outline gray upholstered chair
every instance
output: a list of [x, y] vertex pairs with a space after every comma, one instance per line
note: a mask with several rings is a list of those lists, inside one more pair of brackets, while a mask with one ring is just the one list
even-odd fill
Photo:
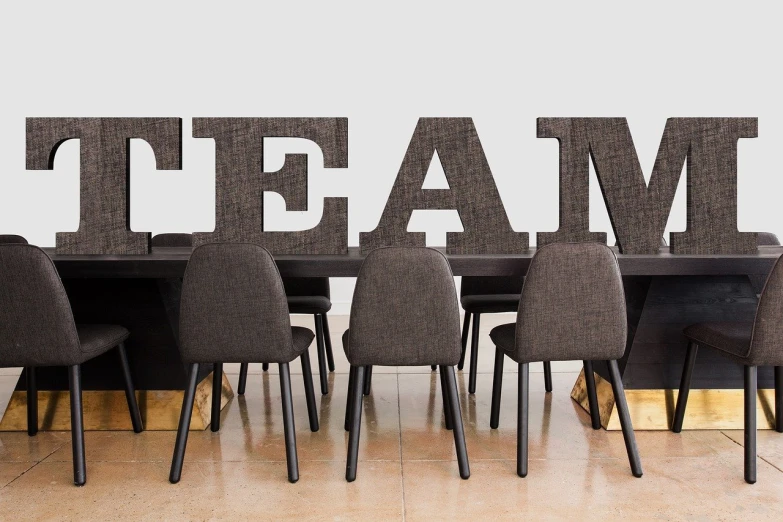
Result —
[[620, 272], [616, 257], [611, 249], [599, 243], [555, 243], [540, 248], [532, 259], [521, 294], [517, 321], [494, 328], [489, 335], [497, 347], [491, 411], [491, 428], [498, 426], [504, 356], [508, 356], [518, 364], [518, 402], [517, 473], [524, 478], [528, 470], [528, 426], [529, 362], [583, 360], [593, 427], [599, 430], [600, 422], [592, 361], [606, 360], [632, 472], [637, 478], [643, 474], [617, 361], [624, 354], [627, 328], [625, 300]]
[[[524, 281], [524, 276], [493, 277], [489, 276], [463, 276], [460, 291], [460, 302], [465, 313], [462, 331], [462, 349], [458, 367], [459, 371], [463, 369], [466, 355], [468, 335], [470, 330], [471, 315], [473, 320], [472, 332], [468, 390], [471, 394], [475, 393], [477, 376], [477, 365], [479, 341], [480, 315], [486, 313], [495, 313], [516, 312], [519, 304], [519, 297]], [[550, 362], [544, 362], [545, 388], [547, 392], [552, 392], [551, 367]]]
[[[327, 315], [332, 305], [330, 298], [330, 286], [328, 277], [308, 277], [304, 278], [282, 278], [287, 298], [290, 314], [313, 314], [315, 324], [320, 383], [322, 395], [329, 393], [327, 367], [329, 372], [334, 372], [335, 368]], [[240, 374], [239, 394], [243, 394], [248, 370], [247, 365], [241, 365]], [[263, 371], [268, 370], [268, 364], [263, 364]]]
[[349, 384], [345, 428], [350, 432], [349, 437], [346, 478], [349, 482], [356, 479], [358, 452], [366, 368], [373, 365], [390, 366], [412, 366], [439, 365], [446, 427], [453, 430], [460, 474], [465, 480], [470, 474], [458, 394], [453, 366], [458, 362], [460, 353], [459, 314], [453, 277], [449, 264], [443, 254], [431, 248], [388, 247], [374, 250], [367, 255], [358, 275], [351, 308], [349, 329], [343, 334], [343, 346], [350, 365]]
[[36, 368], [44, 366], [68, 366], [69, 372], [74, 483], [79, 486], [86, 482], [81, 381], [81, 364], [116, 347], [125, 379], [125, 390], [134, 432], [141, 432], [143, 427], [123, 343], [130, 334], [124, 327], [113, 325], [76, 325], [64, 287], [51, 260], [44, 251], [37, 247], [24, 244], [1, 244], [0, 249], [0, 367], [24, 367], [27, 381], [27, 412], [28, 434], [34, 436], [38, 431], [37, 390], [35, 379]]
[[780, 244], [778, 237], [774, 233], [764, 232], [759, 232], [757, 239], [757, 246], [779, 246]]
[[[757, 245], [760, 246], [780, 246], [780, 243], [777, 237], [774, 233], [762, 232], [758, 232]], [[752, 274], [748, 276], [752, 286], [757, 296], [760, 295], [767, 278], [767, 275], [757, 274]]]
[[192, 247], [192, 234], [188, 233], [164, 233], [160, 234], [157, 234], [151, 238], [151, 247]]
[[[329, 372], [333, 372], [335, 368], [327, 315], [331, 307], [329, 278], [284, 278], [283, 282], [286, 293], [290, 314], [314, 314], [318, 352], [319, 374], [322, 394], [328, 394], [328, 384], [327, 365]], [[192, 234], [184, 233], [166, 233], [153, 236], [151, 243], [153, 247], [192, 247]], [[240, 365], [239, 379], [237, 392], [240, 396], [245, 394], [249, 364], [244, 363]], [[269, 363], [263, 363], [263, 370], [268, 371]]]
[[712, 348], [744, 367], [744, 472], [746, 483], [756, 483], [756, 416], [757, 366], [773, 366], [775, 381], [775, 411], [776, 431], [783, 432], [783, 262], [781, 257], [776, 262], [762, 291], [754, 322], [709, 322], [690, 325], [683, 332], [689, 340], [672, 427], [673, 432], [680, 432], [682, 428], [697, 351], [700, 346]]
[[307, 328], [291, 327], [282, 281], [272, 255], [261, 246], [245, 243], [217, 243], [199, 246], [192, 253], [185, 272], [180, 307], [179, 346], [182, 359], [190, 368], [187, 388], [185, 392], [169, 480], [174, 484], [180, 480], [200, 364], [213, 364], [213, 379], [211, 431], [219, 431], [222, 370], [223, 362], [245, 363], [254, 362], [278, 363], [279, 367], [288, 473], [288, 480], [295, 483], [299, 478], [290, 378], [289, 363], [299, 356], [301, 360], [310, 428], [314, 432], [319, 430], [308, 349], [315, 335]]
[[24, 237], [17, 235], [12, 235], [9, 234], [5, 235], [0, 235], [0, 244], [28, 244], [28, 241]]

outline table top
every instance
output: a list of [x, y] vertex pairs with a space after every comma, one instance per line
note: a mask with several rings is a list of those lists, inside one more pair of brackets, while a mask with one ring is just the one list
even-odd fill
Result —
[[[783, 251], [782, 246], [761, 246], [756, 254], [746, 255], [677, 255], [669, 254], [669, 247], [662, 247], [658, 254], [634, 255], [617, 254], [622, 274], [627, 276], [706, 275], [736, 275], [767, 274]], [[192, 250], [186, 247], [154, 247], [149, 255], [56, 255], [53, 248], [45, 248], [63, 278], [155, 278], [182, 277]], [[282, 276], [294, 277], [353, 277], [357, 275], [364, 257], [358, 247], [350, 247], [345, 255], [319, 255], [295, 254], [274, 256]], [[536, 248], [531, 248], [526, 254], [494, 254], [446, 255], [456, 276], [493, 276], [524, 275]]]

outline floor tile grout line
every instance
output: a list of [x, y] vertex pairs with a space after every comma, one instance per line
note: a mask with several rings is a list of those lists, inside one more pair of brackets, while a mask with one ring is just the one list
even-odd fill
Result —
[[56, 452], [60, 450], [65, 444], [61, 444], [54, 449], [42, 459], [38, 461], [32, 463], [32, 465], [12, 480], [0, 488], [0, 491], [11, 485], [11, 484], [15, 482], [28, 472], [46, 460], [50, 457]]
[[399, 442], [400, 452], [400, 476], [402, 496], [402, 518], [403, 522], [406, 520], [406, 505], [405, 498], [404, 475], [403, 445], [402, 434], [401, 411], [401, 404], [399, 380], [399, 373], [397, 373], [397, 389], [398, 411]]
[[[757, 451], [757, 457], [771, 466], [775, 469], [782, 473], [783, 473], [783, 469], [782, 469], [768, 460], [764, 456], [758, 455]], [[738, 441], [732, 438], [721, 429], [720, 433], [740, 447], [744, 448], [744, 444], [739, 443]]]

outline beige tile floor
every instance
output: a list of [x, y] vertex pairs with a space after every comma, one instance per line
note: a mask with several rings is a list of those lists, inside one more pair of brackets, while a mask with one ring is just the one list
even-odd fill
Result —
[[[0, 520], [132, 519], [136, 520], [293, 519], [347, 520], [532, 519], [734, 520], [783, 519], [783, 436], [767, 430], [759, 432], [758, 484], [748, 486], [742, 479], [742, 432], [690, 431], [677, 435], [666, 432], [636, 432], [645, 473], [640, 480], [630, 474], [621, 432], [591, 431], [588, 416], [568, 398], [577, 373], [568, 367], [554, 375], [554, 393], [544, 394], [542, 373], [531, 375], [530, 470], [526, 480], [515, 476], [515, 379], [504, 379], [500, 429], [488, 429], [491, 387], [492, 347], [486, 334], [492, 326], [509, 318], [487, 316], [483, 321], [477, 395], [466, 395], [467, 374], [458, 376], [472, 475], [467, 482], [459, 479], [451, 432], [444, 430], [438, 377], [427, 368], [377, 369], [373, 378], [373, 393], [365, 402], [357, 481], [350, 484], [344, 481], [346, 441], [343, 425], [348, 366], [341, 354], [339, 338], [347, 322], [343, 316], [331, 320], [338, 370], [329, 376], [333, 392], [319, 400], [321, 431], [309, 433], [301, 376], [292, 377], [301, 480], [296, 484], [287, 483], [278, 379], [275, 369], [266, 374], [253, 366], [246, 396], [234, 398], [223, 411], [221, 432], [191, 432], [181, 483], [172, 486], [167, 479], [174, 439], [174, 432], [87, 432], [86, 437], [88, 480], [83, 489], [72, 486], [70, 433], [42, 432], [32, 439], [24, 433], [0, 433]], [[7, 370], [0, 378], [0, 404], [5, 404], [17, 377]], [[226, 365], [231, 383], [236, 386], [238, 366]]]

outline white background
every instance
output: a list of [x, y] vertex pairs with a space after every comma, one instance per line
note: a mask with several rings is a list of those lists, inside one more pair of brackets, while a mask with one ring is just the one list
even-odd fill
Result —
[[[25, 171], [25, 116], [152, 116], [184, 118], [183, 171], [156, 171], [150, 146], [136, 139], [132, 144], [131, 229], [150, 232], [209, 231], [214, 227], [214, 143], [190, 136], [192, 116], [343, 116], [349, 118], [349, 169], [324, 171], [319, 147], [300, 140], [268, 140], [266, 171], [278, 170], [287, 151], [310, 153], [309, 212], [285, 214], [281, 198], [274, 195], [267, 214], [280, 230], [312, 227], [319, 221], [324, 196], [349, 196], [349, 243], [357, 246], [359, 232], [375, 228], [419, 116], [472, 116], [514, 229], [532, 233], [558, 228], [558, 156], [556, 140], [536, 138], [536, 116], [626, 116], [648, 180], [666, 118], [676, 116], [739, 116], [759, 118], [759, 138], [739, 143], [739, 230], [783, 232], [778, 193], [783, 125], [779, 13], [751, 2], [723, 6], [715, 2], [597, 3], [541, 2], [509, 8], [508, 3], [404, 2], [305, 3], [279, 1], [254, 5], [135, 2], [6, 3], [0, 16], [0, 105], [0, 233], [17, 233], [42, 246], [54, 246], [55, 231], [74, 231], [78, 225], [78, 141], [69, 141], [59, 149], [54, 171]], [[430, 245], [445, 244], [445, 231], [461, 229], [455, 212], [416, 212], [409, 230], [427, 230]], [[591, 228], [613, 235], [595, 178], [591, 180]], [[685, 193], [682, 181], [666, 231], [685, 229]], [[347, 312], [351, 291], [350, 281], [333, 281], [336, 312]], [[438, 173], [430, 171], [429, 186], [439, 185]]]

